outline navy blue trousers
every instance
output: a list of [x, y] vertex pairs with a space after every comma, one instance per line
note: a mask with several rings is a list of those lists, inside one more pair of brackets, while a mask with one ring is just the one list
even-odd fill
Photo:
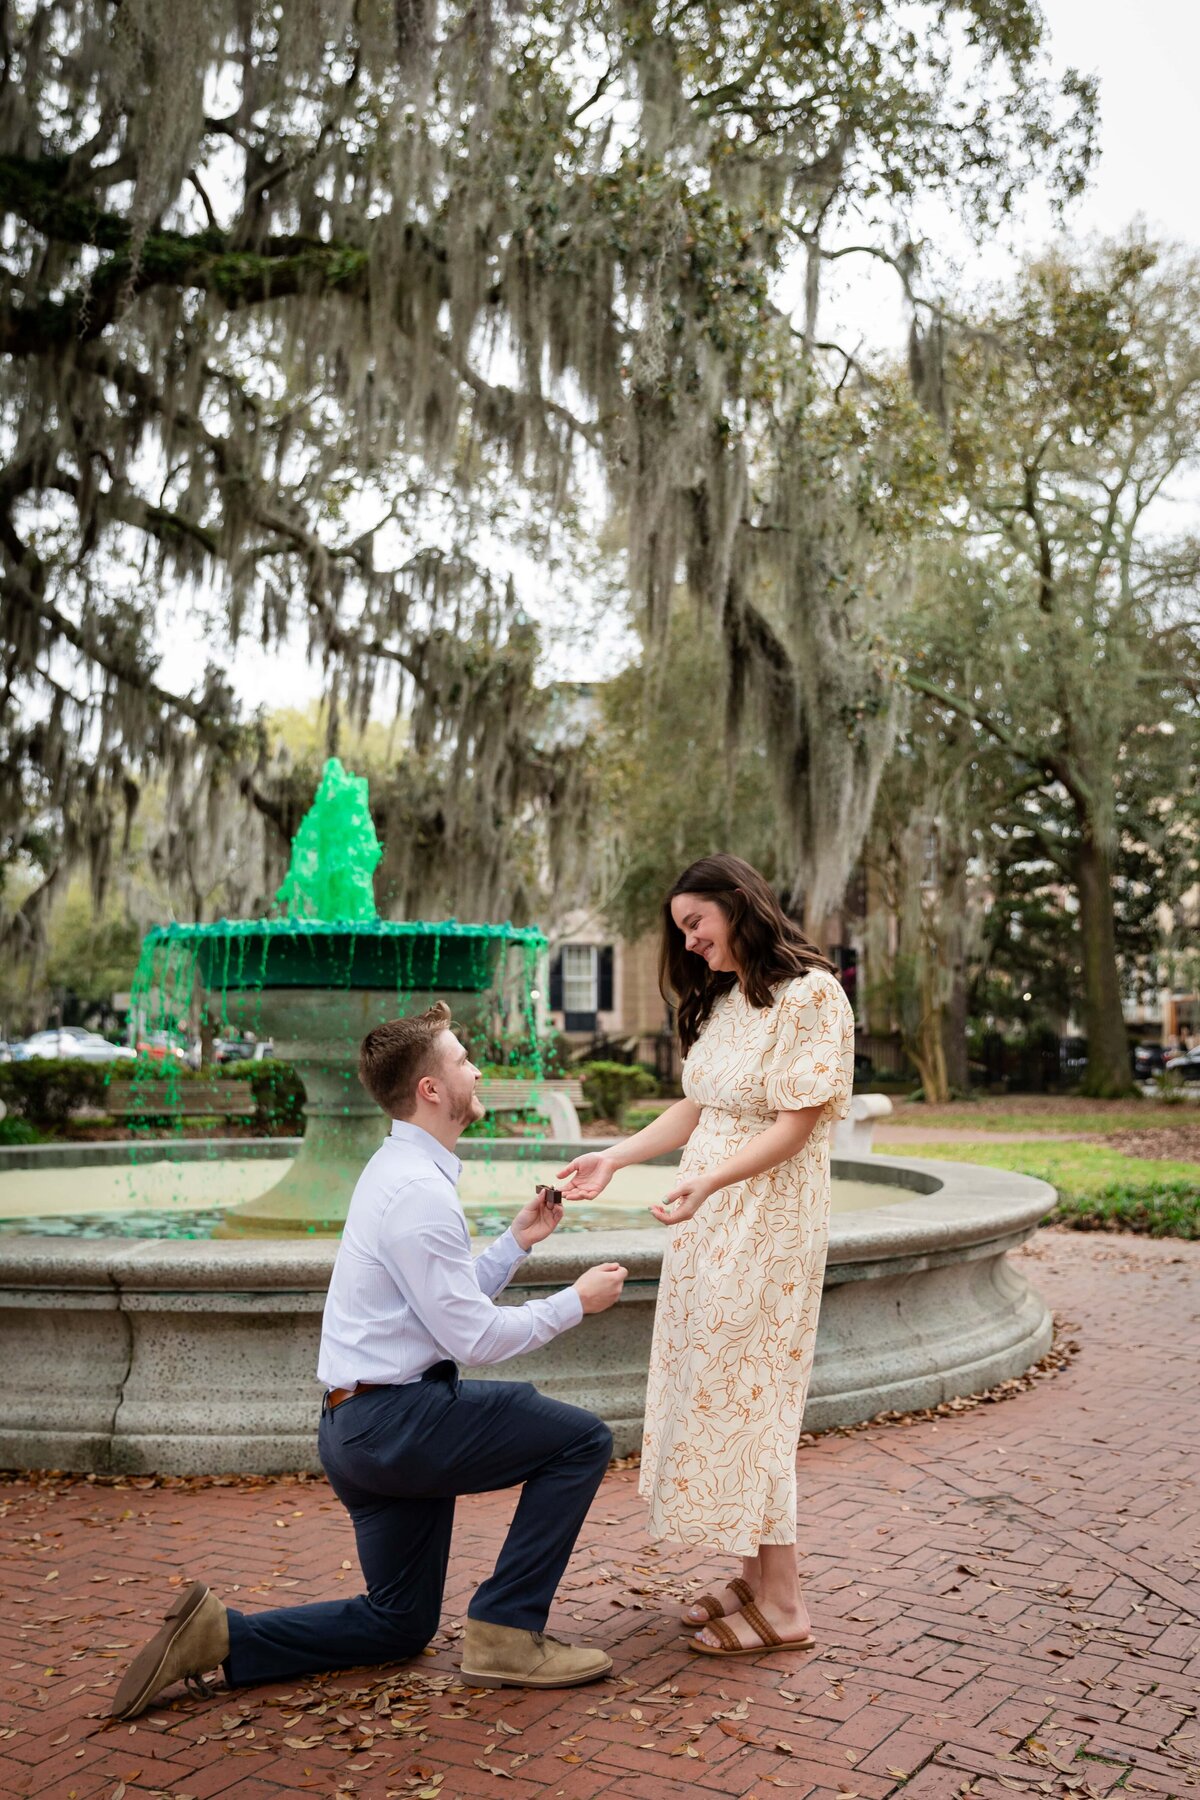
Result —
[[415, 1384], [367, 1390], [321, 1413], [319, 1455], [333, 1490], [351, 1515], [366, 1592], [353, 1598], [249, 1614], [229, 1610], [230, 1652], [223, 1669], [231, 1685], [246, 1685], [335, 1669], [404, 1660], [419, 1653], [438, 1629], [457, 1495], [522, 1485], [521, 1496], [493, 1574], [477, 1589], [467, 1610], [472, 1618], [527, 1630], [543, 1630], [551, 1601], [611, 1456], [612, 1436], [606, 1424], [585, 1410], [547, 1398], [528, 1383], [461, 1380], [452, 1363], [442, 1363]]

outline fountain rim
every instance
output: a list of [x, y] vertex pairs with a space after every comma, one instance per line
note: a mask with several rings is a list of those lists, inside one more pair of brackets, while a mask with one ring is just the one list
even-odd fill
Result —
[[182, 922], [153, 926], [146, 932], [143, 943], [209, 943], [225, 938], [309, 937], [314, 939], [372, 936], [388, 938], [444, 938], [456, 940], [504, 941], [540, 949], [548, 947], [548, 937], [536, 926], [517, 927], [509, 923], [463, 923], [451, 918], [441, 921], [417, 921], [374, 919], [319, 920], [272, 918], [242, 920], [221, 918], [208, 923]]
[[143, 958], [194, 954], [204, 988], [219, 993], [314, 990], [327, 991], [426, 991], [482, 992], [493, 984], [497, 958], [509, 949], [518, 948], [527, 959], [539, 957], [549, 946], [545, 934], [536, 927], [497, 923], [368, 919], [321, 920], [272, 917], [252, 920], [216, 920], [207, 924], [179, 923], [153, 927], [143, 939]]

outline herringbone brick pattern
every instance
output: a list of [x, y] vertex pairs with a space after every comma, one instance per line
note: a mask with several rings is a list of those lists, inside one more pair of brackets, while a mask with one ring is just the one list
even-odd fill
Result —
[[0, 1795], [122, 1800], [153, 1794], [257, 1800], [303, 1794], [511, 1800], [666, 1800], [686, 1796], [802, 1800], [946, 1800], [957, 1795], [1200, 1795], [1200, 1530], [1200, 1246], [1044, 1232], [1020, 1255], [1081, 1348], [1064, 1371], [1003, 1403], [821, 1439], [801, 1449], [801, 1540], [819, 1651], [720, 1664], [691, 1655], [670, 1614], [679, 1599], [722, 1572], [710, 1556], [648, 1545], [631, 1470], [607, 1479], [570, 1569], [551, 1628], [603, 1642], [615, 1657], [615, 1677], [594, 1687], [549, 1694], [465, 1691], [455, 1677], [455, 1644], [466, 1599], [493, 1557], [513, 1502], [509, 1494], [462, 1501], [442, 1635], [417, 1665], [192, 1701], [181, 1693], [131, 1726], [108, 1726], [101, 1716], [130, 1651], [157, 1622], [172, 1586], [199, 1574], [244, 1608], [333, 1595], [357, 1583], [351, 1536], [338, 1504], [315, 1480], [188, 1486], [48, 1480], [5, 1484], [0, 1570]]

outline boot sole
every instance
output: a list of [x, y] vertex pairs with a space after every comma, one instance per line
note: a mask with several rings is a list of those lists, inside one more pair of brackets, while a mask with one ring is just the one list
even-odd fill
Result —
[[108, 1716], [115, 1719], [131, 1717], [143, 1710], [155, 1693], [155, 1687], [171, 1647], [194, 1615], [209, 1591], [205, 1582], [194, 1582], [175, 1602], [164, 1616], [164, 1624], [139, 1653], [130, 1666], [117, 1691]]
[[496, 1688], [511, 1686], [543, 1689], [581, 1685], [602, 1678], [611, 1672], [613, 1662], [609, 1658], [604, 1667], [569, 1677], [551, 1678], [525, 1677], [516, 1675], [476, 1674], [463, 1667], [459, 1671], [464, 1681], [473, 1687]]

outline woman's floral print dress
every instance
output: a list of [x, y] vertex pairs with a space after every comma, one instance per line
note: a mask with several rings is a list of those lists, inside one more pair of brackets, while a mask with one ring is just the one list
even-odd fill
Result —
[[702, 1172], [729, 1158], [784, 1111], [825, 1108], [800, 1153], [765, 1173], [710, 1196], [695, 1217], [673, 1228], [663, 1262], [651, 1355], [639, 1490], [648, 1501], [650, 1534], [752, 1556], [761, 1543], [792, 1543], [796, 1534], [795, 1456], [812, 1365], [828, 1238], [831, 1124], [848, 1113], [853, 1079], [854, 1023], [851, 1007], [836, 978], [817, 970], [782, 984], [771, 1007], [754, 1008], [736, 985], [720, 997], [684, 1064], [683, 1091], [703, 1112], [682, 1156], [682, 1172]]

